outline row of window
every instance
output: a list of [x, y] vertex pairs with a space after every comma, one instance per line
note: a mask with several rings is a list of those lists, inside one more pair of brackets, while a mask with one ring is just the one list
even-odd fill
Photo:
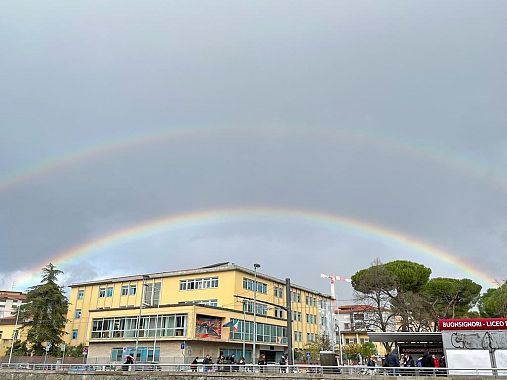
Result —
[[255, 283], [257, 283], [257, 287], [256, 291], [265, 294], [267, 293], [267, 284], [257, 281], [257, 282], [251, 279], [247, 278], [243, 278], [243, 288], [245, 289], [254, 291], [255, 289]]
[[156, 347], [154, 352], [153, 347], [137, 347], [137, 351], [135, 347], [124, 347], [120, 348], [112, 348], [111, 353], [111, 361], [116, 362], [123, 362], [127, 355], [136, 355], [135, 361], [136, 363], [149, 362], [156, 362], [160, 361], [160, 347]]
[[307, 342], [315, 342], [316, 340], [317, 334], [313, 333], [307, 333]]
[[123, 338], [148, 337], [161, 337], [182, 336], [186, 336], [187, 318], [187, 314], [173, 314], [171, 315], [132, 317], [105, 318], [93, 319], [92, 324], [92, 330], [91, 339]]
[[317, 322], [317, 316], [312, 314], [306, 314], [306, 321], [307, 323], [316, 324]]
[[[267, 305], [262, 303], [256, 302], [256, 314], [259, 315], [267, 315], [268, 306]], [[243, 311], [247, 313], [252, 313], [253, 315], [254, 307], [254, 302], [245, 300], [243, 302]]]
[[192, 279], [184, 280], [180, 280], [180, 290], [189, 290], [202, 289], [217, 288], [219, 283], [218, 277], [209, 277], [205, 278]]
[[297, 311], [292, 311], [292, 321], [297, 321], [301, 322], [302, 320], [302, 313]]
[[[287, 344], [287, 331], [286, 327], [260, 323], [256, 323], [257, 342], [273, 343], [282, 344]], [[230, 339], [244, 341], [253, 341], [253, 322], [239, 320], [237, 326], [237, 330], [235, 331], [231, 328], [230, 335]]]

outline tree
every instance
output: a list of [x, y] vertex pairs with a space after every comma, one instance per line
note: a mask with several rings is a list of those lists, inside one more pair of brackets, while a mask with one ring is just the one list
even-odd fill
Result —
[[425, 315], [425, 310], [420, 308], [422, 300], [418, 293], [427, 283], [431, 274], [431, 269], [414, 262], [402, 260], [398, 260], [384, 264], [385, 269], [395, 278], [395, 295], [392, 296], [390, 302], [394, 312], [401, 318], [400, 323], [402, 331], [407, 331], [420, 330], [425, 327], [425, 323], [421, 324], [420, 321], [426, 320]]
[[346, 358], [352, 360], [359, 360], [359, 355], [361, 355], [361, 345], [357, 343], [351, 343], [343, 346], [342, 351], [346, 354]]
[[377, 350], [375, 344], [372, 342], [364, 342], [363, 344], [362, 342], [360, 349], [360, 353], [363, 359], [368, 357], [373, 356], [377, 354]]
[[323, 334], [319, 336], [314, 342], [307, 343], [304, 348], [305, 352], [310, 352], [311, 360], [319, 360], [320, 356], [320, 351], [334, 351], [334, 347], [333, 347], [328, 335], [327, 334]]
[[477, 303], [480, 296], [481, 286], [469, 279], [435, 278], [428, 281], [421, 291], [426, 303], [429, 307], [428, 311], [431, 313], [435, 327], [438, 323], [438, 319], [455, 318], [462, 318], [467, 317], [469, 312]]
[[41, 275], [42, 279], [40, 284], [32, 287], [27, 294], [26, 303], [21, 307], [20, 316], [23, 321], [24, 326], [29, 326], [27, 341], [31, 343], [32, 351], [37, 355], [43, 355], [45, 351], [44, 342], [51, 342], [51, 347], [50, 352], [55, 355], [58, 350], [58, 345], [63, 342], [62, 338], [66, 322], [66, 316], [68, 308], [68, 301], [64, 294], [63, 289], [57, 283], [57, 277], [64, 272], [59, 270], [50, 262], [42, 271]]
[[[28, 355], [29, 352], [26, 341], [21, 342], [20, 340], [15, 340], [13, 344], [13, 348], [12, 352], [13, 356], [24, 356]], [[6, 350], [5, 354], [4, 355], [9, 357], [11, 348], [9, 345]]]
[[[369, 268], [360, 270], [353, 275], [351, 279], [355, 294], [356, 300], [371, 307], [371, 311], [365, 314], [365, 326], [367, 330], [374, 330], [386, 332], [394, 328], [394, 320], [395, 316], [391, 309], [391, 300], [396, 294], [395, 290], [396, 286], [396, 278], [391, 272], [387, 271], [383, 264], [377, 259]], [[385, 349], [390, 353], [392, 346], [392, 342], [383, 342]]]
[[487, 290], [480, 300], [479, 304], [479, 308], [481, 316], [486, 317], [507, 317], [507, 282], [503, 284], [503, 285], [496, 289], [492, 288]]

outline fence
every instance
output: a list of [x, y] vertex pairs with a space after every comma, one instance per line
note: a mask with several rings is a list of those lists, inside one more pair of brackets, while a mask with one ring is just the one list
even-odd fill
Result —
[[507, 376], [507, 368], [488, 369], [480, 368], [431, 368], [409, 367], [387, 367], [347, 366], [294, 365], [256, 365], [248, 364], [244, 365], [234, 364], [227, 365], [223, 364], [161, 364], [157, 363], [135, 364], [130, 365], [109, 363], [96, 364], [51, 364], [29, 363], [15, 363], [7, 364], [0, 364], [0, 370], [43, 371], [50, 371], [63, 373], [84, 372], [88, 373], [116, 371], [159, 372], [167, 372], [178, 373], [187, 372], [232, 373], [249, 373], [253, 374], [257, 373], [316, 374], [369, 375], [382, 376], [433, 376], [437, 377], [466, 375], [479, 377], [492, 376]]

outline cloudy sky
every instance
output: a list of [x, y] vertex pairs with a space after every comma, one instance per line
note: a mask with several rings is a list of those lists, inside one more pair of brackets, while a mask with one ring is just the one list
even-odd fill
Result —
[[[485, 286], [506, 278], [507, 218], [507, 2], [503, 1], [177, 1], [72, 1], [4, 1], [0, 6], [0, 80], [2, 92], [0, 103], [0, 288], [24, 289], [38, 280], [28, 275], [50, 260], [66, 271], [62, 283], [127, 274], [182, 269], [228, 260], [247, 267], [260, 262], [263, 272], [323, 291], [329, 290], [320, 272], [348, 276], [376, 260], [410, 259], [432, 267], [434, 276], [470, 277]], [[338, 297], [349, 297], [350, 285], [341, 283]], [[100, 240], [104, 243], [77, 251], [76, 247]], [[435, 255], [444, 252], [449, 260]], [[122, 233], [136, 227], [138, 232]]]

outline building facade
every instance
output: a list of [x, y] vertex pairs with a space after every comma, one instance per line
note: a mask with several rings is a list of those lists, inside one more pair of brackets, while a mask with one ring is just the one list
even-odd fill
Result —
[[[287, 349], [287, 315], [285, 307], [285, 281], [230, 263], [222, 263], [206, 267], [186, 270], [125, 277], [71, 284], [66, 340], [71, 345], [83, 344], [88, 347], [88, 362], [120, 362], [128, 354], [133, 354], [138, 362], [182, 363], [210, 354], [215, 360], [221, 351], [226, 356], [242, 357], [244, 351], [247, 362], [252, 362], [253, 334], [254, 291], [256, 283], [256, 319], [257, 333], [255, 358], [264, 353], [267, 361], [277, 361]], [[291, 295], [293, 338], [294, 348], [302, 348], [309, 342], [316, 340], [325, 327], [322, 322], [320, 309], [331, 300], [329, 296], [293, 284]], [[230, 322], [231, 327], [223, 327]]]
[[[369, 331], [376, 331], [377, 329], [373, 328], [370, 321], [374, 318], [375, 309], [368, 305], [354, 304], [352, 305], [343, 305], [338, 307], [336, 315], [337, 331], [337, 340], [342, 346], [350, 344], [362, 344], [370, 341], [368, 334]], [[384, 346], [379, 343], [375, 343], [379, 355], [383, 356], [386, 354]], [[394, 323], [393, 325], [393, 332], [394, 330]]]
[[0, 291], [0, 318], [7, 318], [11, 316], [16, 314], [17, 308], [23, 304], [26, 300], [26, 296], [23, 292], [7, 291]]

